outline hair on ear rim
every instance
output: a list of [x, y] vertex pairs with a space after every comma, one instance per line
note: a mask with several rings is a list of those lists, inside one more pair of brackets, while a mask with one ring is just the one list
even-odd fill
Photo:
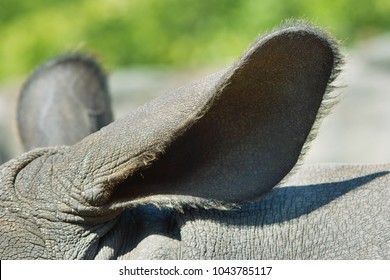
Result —
[[313, 141], [317, 135], [322, 122], [325, 117], [330, 114], [335, 107], [340, 101], [342, 95], [338, 91], [336, 94], [335, 90], [344, 86], [342, 85], [336, 85], [337, 79], [342, 71], [345, 63], [345, 57], [340, 50], [341, 42], [335, 38], [328, 32], [324, 29], [318, 27], [308, 20], [301, 19], [297, 20], [293, 19], [287, 19], [278, 27], [273, 29], [270, 33], [300, 29], [303, 31], [312, 33], [327, 44], [330, 48], [333, 54], [333, 65], [332, 70], [323, 98], [323, 100], [317, 114], [311, 130], [303, 146], [299, 157], [295, 166], [278, 185], [281, 185], [287, 181], [289, 177], [295, 174], [304, 163], [304, 157], [310, 148]]

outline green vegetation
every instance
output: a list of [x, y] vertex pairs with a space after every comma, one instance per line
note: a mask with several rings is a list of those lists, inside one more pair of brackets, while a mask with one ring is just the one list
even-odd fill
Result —
[[111, 68], [141, 64], [178, 65], [197, 65], [234, 57], [240, 54], [257, 35], [266, 31], [288, 18], [306, 18], [329, 30], [347, 45], [361, 39], [390, 29], [390, 0], [367, 0], [363, 1], [349, 0], [258, 0], [125, 0], [0, 0], [0, 79], [26, 74], [37, 64], [55, 55], [68, 51], [83, 50], [97, 55]]

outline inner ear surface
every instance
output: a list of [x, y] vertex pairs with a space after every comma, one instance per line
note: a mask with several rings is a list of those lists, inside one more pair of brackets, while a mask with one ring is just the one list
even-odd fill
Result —
[[204, 116], [172, 143], [161, 157], [148, 168], [122, 182], [115, 197], [138, 198], [155, 194], [165, 194], [188, 195], [231, 202], [255, 199], [268, 191], [283, 179], [294, 166], [315, 120], [332, 73], [335, 55], [330, 42], [318, 35], [304, 30], [296, 30], [292, 28], [269, 35], [256, 43], [220, 82], [216, 99]]

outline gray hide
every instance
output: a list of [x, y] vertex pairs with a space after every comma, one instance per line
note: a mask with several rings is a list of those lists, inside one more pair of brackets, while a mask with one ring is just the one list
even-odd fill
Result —
[[[335, 259], [390, 258], [390, 174], [390, 166], [327, 165], [303, 167], [291, 173], [313, 133], [313, 124], [332, 102], [328, 95], [342, 61], [334, 40], [326, 33], [306, 23], [294, 22], [259, 38], [233, 66], [160, 97], [71, 146], [56, 146], [32, 150], [0, 166], [0, 255], [2, 259], [282, 259]], [[104, 88], [104, 77], [93, 62], [79, 56], [70, 56], [48, 64], [35, 73], [24, 88], [21, 101], [31, 99], [44, 108], [46, 95], [52, 100], [62, 93], [72, 115], [81, 122], [70, 121], [66, 133], [73, 135], [97, 120], [83, 117], [110, 112]], [[32, 107], [38, 112], [28, 124], [29, 111], [22, 109], [19, 118], [20, 129], [31, 132], [21, 132], [23, 141], [39, 147], [42, 143], [69, 144], [60, 139], [51, 142], [51, 132], [62, 129], [62, 122], [43, 115], [43, 111]], [[36, 140], [41, 124], [48, 128], [45, 140]], [[83, 94], [103, 97], [95, 104], [85, 101]], [[51, 111], [59, 110], [63, 105], [54, 100]], [[66, 100], [76, 98], [73, 104]], [[70, 117], [66, 112], [61, 118]]]

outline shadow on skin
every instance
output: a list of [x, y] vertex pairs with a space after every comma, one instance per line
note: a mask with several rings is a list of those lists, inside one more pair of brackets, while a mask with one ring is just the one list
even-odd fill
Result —
[[133, 245], [130, 251], [136, 247], [138, 243], [148, 236], [153, 234], [166, 236], [179, 241], [182, 240], [180, 228], [188, 221], [199, 220], [210, 220], [217, 224], [234, 225], [245, 227], [270, 225], [277, 224], [296, 218], [314, 211], [349, 192], [367, 184], [374, 180], [390, 173], [383, 171], [345, 181], [302, 186], [291, 186], [276, 188], [261, 199], [255, 202], [242, 204], [239, 209], [227, 210], [184, 209], [183, 214], [173, 209], [160, 209], [154, 206], [141, 206], [133, 209], [129, 209], [122, 214], [122, 219], [128, 222], [129, 218], [133, 224]]
[[[222, 212], [215, 215], [218, 219], [210, 218], [213, 220], [224, 223], [246, 226], [267, 225], [284, 222], [301, 216], [317, 210], [318, 209], [349, 192], [367, 184], [376, 179], [389, 174], [390, 172], [385, 171], [375, 173], [345, 181], [336, 182], [302, 186], [291, 186], [276, 188], [262, 199], [252, 203], [248, 203], [241, 205], [239, 209], [226, 213], [226, 220], [220, 219]], [[200, 213], [199, 218], [203, 217]], [[242, 217], [248, 217], [243, 220]]]
[[338, 182], [299, 186], [288, 186], [275, 189], [257, 201], [239, 205], [237, 209], [227, 210], [184, 209], [184, 213], [178, 213], [172, 209], [160, 209], [154, 206], [142, 206], [132, 210], [134, 216], [137, 220], [141, 215], [143, 223], [153, 223], [172, 220], [176, 215], [181, 221], [196, 219], [211, 220], [220, 223], [247, 226], [258, 226], [284, 222], [301, 216], [317, 210], [327, 204], [351, 191], [367, 184], [376, 179], [389, 174], [390, 172], [383, 171], [352, 179]]
[[[369, 183], [376, 179], [389, 174], [390, 172], [383, 171], [352, 179], [338, 182], [326, 183], [301, 186], [288, 186], [274, 189], [268, 194], [254, 202], [243, 203], [236, 208], [231, 210], [212, 210], [188, 208], [184, 209], [184, 213], [180, 213], [172, 209], [160, 209], [154, 206], [142, 206], [131, 210], [138, 221], [141, 218], [143, 224], [147, 223], [151, 224], [162, 221], [171, 223], [175, 220], [181, 220], [177, 224], [182, 224], [189, 220], [210, 220], [219, 223], [244, 226], [258, 226], [275, 224], [284, 222], [301, 216], [317, 210], [327, 204], [351, 191], [356, 189]], [[155, 234], [156, 230], [150, 229]]]

